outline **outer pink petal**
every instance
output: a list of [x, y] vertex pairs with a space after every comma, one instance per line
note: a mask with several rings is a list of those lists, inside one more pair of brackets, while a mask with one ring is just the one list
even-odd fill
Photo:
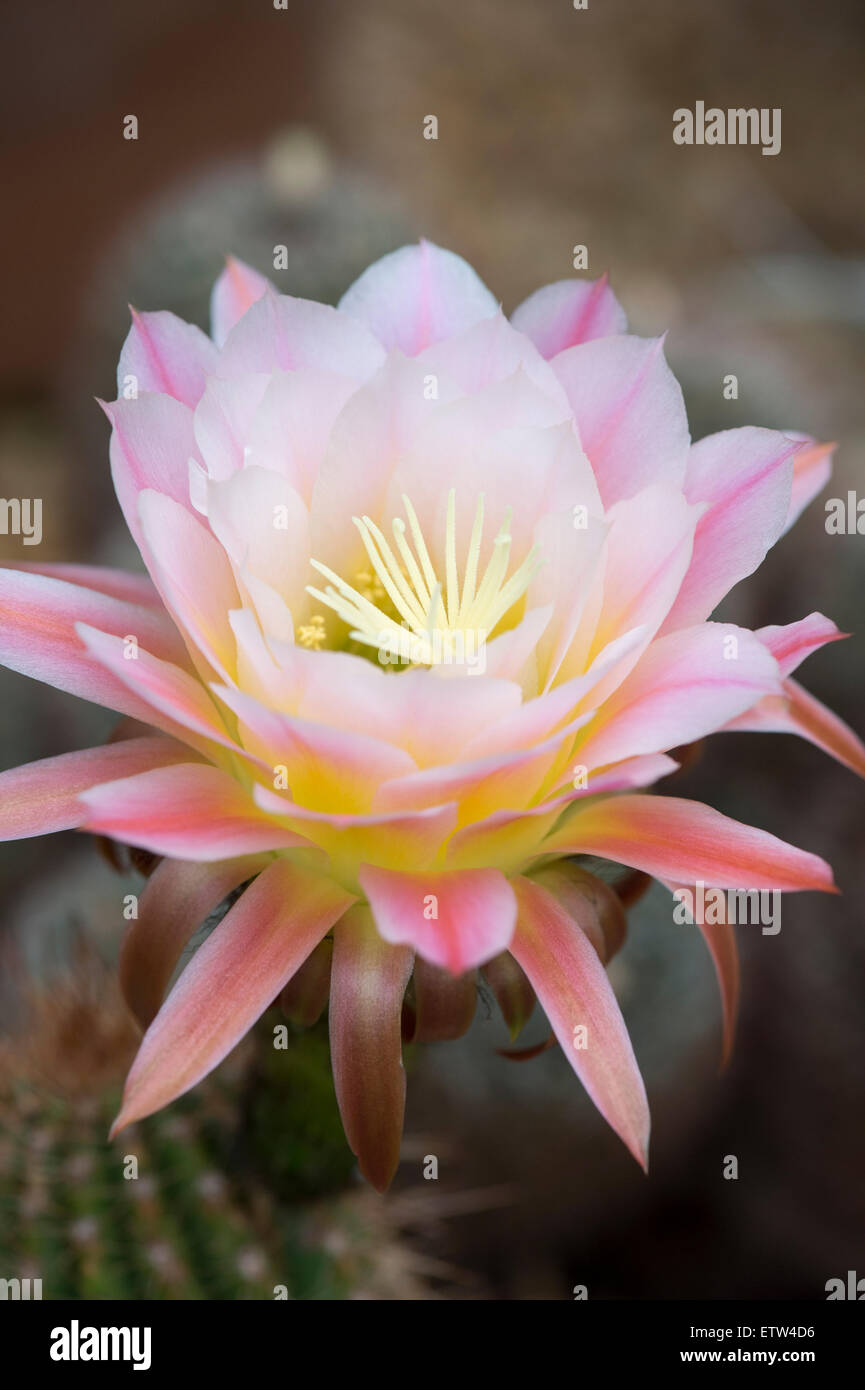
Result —
[[247, 264], [232, 256], [227, 256], [225, 268], [215, 283], [211, 297], [211, 330], [213, 339], [218, 348], [222, 346], [231, 330], [253, 304], [259, 300], [268, 289], [273, 289], [271, 282]]
[[8, 770], [0, 774], [0, 840], [13, 840], [78, 827], [86, 816], [78, 797], [81, 793], [100, 783], [128, 777], [147, 770], [189, 760], [189, 750], [172, 740], [158, 737], [129, 738], [103, 746], [56, 756]]
[[[609, 695], [634, 666], [668, 614], [689, 565], [699, 509], [688, 504], [679, 490], [668, 486], [652, 486], [629, 500], [616, 504], [607, 515], [610, 523], [604, 570], [597, 582], [600, 591], [595, 602], [589, 601], [560, 671], [559, 679], [585, 669], [593, 658], [602, 658], [605, 674], [591, 696], [594, 705]], [[623, 644], [622, 658], [610, 668], [602, 652], [615, 640]]]
[[781, 534], [790, 503], [794, 456], [802, 443], [773, 430], [746, 427], [717, 433], [698, 442], [690, 452], [685, 488], [689, 502], [706, 504], [707, 509], [697, 524], [691, 565], [666, 624], [667, 629], [691, 625], [706, 618], [734, 584], [753, 572]]
[[[803, 435], [804, 446], [795, 456], [790, 506], [783, 530], [785, 534], [813, 499], [827, 483], [832, 473], [832, 456], [836, 447], [835, 443], [821, 444]], [[790, 432], [793, 438], [800, 437]]]
[[268, 850], [296, 846], [307, 842], [266, 816], [232, 777], [210, 765], [186, 763], [103, 784], [81, 795], [86, 811], [83, 827], [173, 858], [212, 861]]
[[353, 317], [329, 306], [312, 301], [281, 295], [268, 291], [247, 312], [231, 331], [219, 356], [217, 371], [220, 376], [233, 376], [239, 373], [265, 373], [309, 367], [328, 370], [358, 381], [366, 380], [384, 361], [384, 352], [372, 334]]
[[189, 481], [190, 458], [199, 465], [201, 461], [193, 426], [193, 413], [186, 405], [166, 395], [144, 395], [138, 398], [102, 404], [113, 428], [110, 444], [111, 471], [116, 493], [128, 526], [138, 546], [142, 547], [142, 534], [138, 511], [138, 496], [144, 489], [151, 489], [170, 497], [191, 513]]
[[562, 827], [548, 837], [542, 848], [563, 853], [593, 854], [639, 869], [663, 880], [687, 884], [698, 880], [723, 888], [835, 891], [830, 865], [815, 855], [793, 847], [770, 834], [727, 817], [705, 805], [680, 798], [625, 793], [582, 803]]
[[130, 376], [135, 378], [137, 393], [164, 393], [193, 407], [204, 390], [206, 378], [214, 369], [217, 357], [216, 348], [201, 330], [166, 311], [140, 314], [132, 310], [133, 323], [122, 349], [117, 371], [118, 395], [123, 397]]
[[411, 949], [387, 945], [377, 934], [367, 907], [355, 907], [335, 926], [329, 1016], [331, 1056], [337, 1098], [348, 1143], [357, 1157], [362, 1174], [380, 1192], [388, 1187], [398, 1166], [405, 1100], [405, 1077], [401, 1056], [401, 1008], [413, 960]]
[[359, 871], [358, 879], [368, 898], [380, 935], [391, 944], [408, 944], [432, 964], [442, 966], [457, 975], [480, 964], [508, 947], [516, 917], [516, 904], [510, 884], [500, 871], [493, 869], [466, 870], [454, 873], [401, 873], [365, 865]]
[[766, 697], [753, 708], [724, 727], [729, 731], [777, 732], [796, 734], [806, 739], [861, 776], [865, 778], [865, 746], [856, 733], [826, 706], [795, 681], [788, 678], [784, 683], [782, 697]]
[[689, 441], [688, 425], [681, 390], [663, 355], [663, 341], [625, 335], [601, 339], [570, 348], [555, 358], [552, 364], [568, 395], [583, 446], [593, 466], [605, 507], [632, 496], [651, 484], [667, 482], [679, 486], [684, 478]]
[[510, 1034], [511, 1041], [515, 1041], [525, 1024], [532, 1015], [536, 1001], [534, 991], [525, 973], [510, 952], [503, 952], [485, 964], [481, 970], [495, 996]]
[[[647, 787], [678, 770], [681, 765], [662, 752], [629, 758], [598, 770], [592, 770], [591, 779], [585, 790], [585, 795]], [[573, 760], [575, 766], [580, 764], [579, 750]], [[569, 769], [569, 781], [573, 780], [574, 773]]]
[[138, 507], [143, 537], [142, 552], [165, 603], [193, 647], [223, 679], [230, 679], [229, 668], [233, 665], [236, 647], [228, 616], [230, 611], [241, 606], [230, 563], [223, 549], [206, 528], [189, 512], [168, 496], [149, 490], [138, 495]]
[[333, 943], [332, 938], [326, 937], [317, 946], [280, 993], [279, 1006], [286, 1017], [301, 1027], [310, 1028], [318, 1021], [328, 1004], [330, 992]]
[[[725, 921], [714, 923], [697, 923], [711, 955], [718, 983], [722, 1008], [722, 1043], [721, 1070], [728, 1064], [732, 1052], [738, 1015], [740, 990], [740, 964], [734, 924], [726, 918], [726, 909], [723, 908]], [[669, 882], [664, 885], [673, 893], [685, 889], [693, 896], [696, 892], [696, 884], [683, 885]]]
[[569, 348], [594, 339], [625, 333], [627, 328], [625, 313], [608, 284], [606, 272], [600, 279], [593, 281], [570, 279], [549, 284], [536, 291], [518, 306], [511, 316], [513, 327], [530, 338], [545, 359], [549, 359]]
[[[528, 976], [564, 1052], [598, 1109], [643, 1168], [647, 1168], [650, 1119], [645, 1090], [621, 1012], [595, 948], [573, 917], [544, 889], [527, 879], [518, 879], [514, 885], [520, 912], [510, 951]], [[587, 1028], [587, 1047], [577, 1047], [579, 1025]]]
[[4, 570], [0, 572], [0, 663], [16, 671], [148, 723], [154, 723], [148, 702], [128, 689], [84, 648], [74, 626], [79, 620], [118, 637], [132, 636], [161, 658], [186, 665], [186, 654], [174, 628], [164, 613], [129, 603], [55, 578], [22, 571]]
[[802, 619], [785, 625], [770, 625], [757, 630], [756, 634], [776, 659], [782, 677], [788, 677], [806, 657], [828, 643], [845, 638], [848, 634], [842, 633], [832, 621], [817, 611]]
[[497, 302], [463, 258], [423, 240], [418, 246], [407, 246], [384, 257], [367, 269], [341, 299], [339, 308], [366, 324], [387, 349], [397, 348], [410, 357], [433, 343], [454, 336], [497, 311]]
[[63, 563], [53, 563], [49, 564], [7, 561], [3, 563], [5, 568], [57, 579], [121, 601], [140, 605], [161, 611], [163, 606], [160, 596], [147, 574], [104, 567]]
[[[672, 633], [653, 642], [626, 680], [607, 700], [592, 723], [582, 733], [575, 756], [577, 762], [593, 768], [645, 754], [662, 752], [712, 733], [767, 693], [776, 693], [780, 687], [776, 660], [752, 632], [726, 624], [707, 623]], [[736, 643], [734, 656], [729, 656], [731, 639]]]
[[161, 1006], [167, 985], [185, 946], [200, 926], [234, 889], [269, 866], [272, 860], [267, 854], [227, 860], [221, 863], [198, 864], [166, 859], [162, 860], [149, 878], [140, 898], [137, 918], [132, 921], [123, 942], [119, 962], [119, 980], [126, 1002], [144, 1029], [149, 1026]]
[[734, 1043], [739, 1004], [740, 982], [740, 972], [738, 948], [733, 924], [726, 922], [715, 924], [702, 924], [700, 929], [712, 957], [718, 981], [722, 1007], [722, 1046], [721, 1067], [725, 1067], [729, 1062]]
[[473, 1021], [477, 1003], [477, 978], [475, 970], [456, 977], [449, 972], [418, 957], [415, 961], [413, 975], [414, 995], [410, 1036], [404, 1032], [407, 1041], [420, 1042], [446, 1041], [463, 1037]]
[[310, 952], [351, 903], [351, 897], [328, 880], [279, 860], [258, 877], [196, 953], [148, 1030], [128, 1076], [120, 1112], [111, 1133], [159, 1109], [192, 1087], [225, 1057], [277, 995]]
[[77, 623], [76, 630], [87, 651], [120, 681], [149, 704], [156, 715], [151, 721], [159, 725], [161, 715], [167, 719], [173, 730], [178, 725], [198, 738], [188, 738], [188, 742], [206, 753], [211, 752], [213, 742], [237, 752], [238, 746], [228, 733], [214, 703], [200, 683], [179, 666], [156, 658], [142, 648], [138, 648], [134, 659], [125, 657], [125, 645], [122, 639], [99, 631], [83, 623]]

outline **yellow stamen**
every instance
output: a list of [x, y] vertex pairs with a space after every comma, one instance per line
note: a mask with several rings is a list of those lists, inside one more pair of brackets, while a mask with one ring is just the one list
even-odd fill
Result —
[[[534, 549], [508, 578], [512, 539], [510, 534], [511, 508], [494, 541], [492, 554], [478, 583], [478, 574], [485, 515], [483, 494], [479, 497], [467, 553], [462, 588], [459, 581], [455, 491], [450, 490], [447, 503], [444, 582], [437, 576], [415, 511], [407, 497], [402, 498], [408, 525], [399, 517], [392, 521], [394, 548], [369, 516], [353, 517], [368, 557], [372, 572], [359, 574], [352, 586], [324, 564], [313, 559], [312, 565], [329, 583], [324, 591], [308, 585], [308, 592], [333, 611], [350, 628], [350, 639], [384, 653], [398, 653], [413, 664], [427, 665], [465, 659], [466, 650], [476, 651], [525, 593], [540, 562]], [[300, 629], [300, 641], [310, 629]]]
[[299, 627], [297, 636], [300, 646], [314, 650], [321, 650], [327, 638], [326, 625], [323, 615], [316, 613], [311, 616], [310, 623]]

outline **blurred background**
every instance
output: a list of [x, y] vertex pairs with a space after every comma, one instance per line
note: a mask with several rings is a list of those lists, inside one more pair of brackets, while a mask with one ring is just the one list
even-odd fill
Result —
[[[91, 0], [87, 6], [3, 3], [0, 13], [5, 52], [0, 179], [5, 194], [4, 331], [0, 345], [0, 493], [44, 499], [39, 551], [0, 535], [0, 558], [138, 565], [110, 488], [106, 423], [93, 398], [114, 395], [114, 367], [132, 304], [206, 322], [209, 289], [229, 250], [273, 277], [284, 292], [333, 302], [370, 260], [422, 234], [464, 255], [509, 310], [536, 286], [572, 274], [572, 247], [586, 244], [592, 278], [607, 269], [636, 333], [668, 332], [668, 356], [684, 387], [694, 436], [748, 422], [839, 440], [834, 481], [724, 614], [750, 626], [788, 622], [818, 608], [855, 636], [808, 661], [802, 683], [865, 733], [865, 539], [825, 534], [824, 499], [865, 490], [864, 10], [856, 0], [593, 0], [580, 12], [567, 0], [316, 0], [242, 4], [216, 0]], [[123, 894], [141, 888], [135, 866], [109, 867], [92, 840], [72, 834], [0, 847], [0, 1029], [0, 1274], [45, 1274], [45, 1297], [268, 1297], [279, 1283], [294, 1297], [568, 1299], [575, 1284], [604, 1299], [824, 1298], [824, 1283], [865, 1261], [865, 933], [865, 787], [813, 748], [779, 736], [719, 735], [675, 787], [831, 859], [843, 897], [789, 896], [777, 937], [740, 927], [744, 1006], [731, 1068], [718, 1077], [719, 1009], [711, 967], [696, 932], [672, 923], [669, 900], [655, 889], [631, 913], [629, 942], [611, 970], [647, 1082], [655, 1126], [648, 1180], [594, 1113], [557, 1050], [517, 1064], [496, 1055], [507, 1036], [485, 998], [467, 1038], [412, 1055], [404, 1158], [394, 1192], [384, 1200], [358, 1186], [338, 1132], [320, 1029], [275, 1079], [253, 1038], [199, 1092], [109, 1151], [103, 1134], [135, 1038], [112, 985]], [[84, 746], [108, 735], [113, 716], [0, 670], [2, 767]], [[673, 110], [696, 104], [782, 108], [782, 151], [673, 145]], [[138, 1183], [117, 1180], [128, 1146], [147, 1157]], [[739, 400], [723, 399], [726, 374], [738, 376]], [[286, 245], [288, 268], [273, 271], [273, 246]], [[438, 117], [438, 140], [423, 139], [424, 117]], [[122, 138], [126, 116], [138, 117], [138, 140]], [[438, 1179], [423, 1179], [425, 1156], [438, 1157]], [[738, 1157], [738, 1179], [724, 1180], [726, 1156]], [[537, 1016], [526, 1037], [545, 1036]]]

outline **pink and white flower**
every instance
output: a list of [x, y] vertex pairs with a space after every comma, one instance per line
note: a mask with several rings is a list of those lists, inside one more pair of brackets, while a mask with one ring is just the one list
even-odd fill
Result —
[[[232, 259], [212, 294], [213, 338], [169, 313], [136, 314], [118, 366], [118, 399], [107, 406], [116, 492], [150, 576], [80, 566], [13, 566], [0, 574], [0, 658], [6, 665], [129, 716], [122, 739], [3, 773], [0, 831], [8, 839], [76, 826], [161, 855], [122, 949], [121, 980], [146, 1033], [126, 1086], [118, 1128], [167, 1104], [214, 1068], [276, 997], [307, 1023], [328, 1003], [334, 1074], [346, 1134], [369, 1181], [384, 1189], [398, 1162], [405, 1088], [400, 1039], [456, 1036], [470, 1021], [481, 966], [515, 1029], [531, 1008], [531, 985], [591, 1099], [644, 1165], [650, 1120], [643, 1083], [603, 962], [620, 932], [613, 895], [573, 864], [573, 855], [604, 856], [675, 885], [834, 891], [823, 860], [699, 804], [644, 790], [676, 767], [669, 750], [725, 727], [799, 732], [865, 775], [865, 749], [853, 733], [790, 677], [806, 654], [843, 635], [821, 614], [754, 633], [709, 618], [728, 589], [751, 573], [828, 477], [828, 449], [800, 436], [756, 428], [732, 429], [691, 445], [682, 396], [658, 342], [631, 336], [607, 282], [564, 281], [536, 292], [509, 319], [461, 258], [425, 243], [392, 253], [366, 271], [335, 308], [278, 294], [260, 275]], [[736, 1008], [737, 966], [732, 926], [703, 928], [721, 978], [728, 1042]], [[166, 993], [184, 946], [208, 915], [239, 885], [249, 884]], [[572, 1047], [575, 1026], [587, 1026], [588, 1047]]]

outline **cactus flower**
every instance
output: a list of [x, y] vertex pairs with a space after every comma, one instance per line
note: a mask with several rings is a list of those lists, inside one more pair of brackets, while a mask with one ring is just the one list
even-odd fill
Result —
[[[471, 268], [457, 256], [425, 242], [383, 257], [332, 307], [279, 294], [258, 273], [231, 259], [212, 293], [212, 337], [166, 312], [135, 314], [118, 366], [118, 398], [107, 405], [113, 484], [148, 575], [76, 565], [15, 564], [0, 573], [0, 659], [8, 666], [126, 716], [112, 742], [8, 771], [0, 776], [0, 831], [6, 839], [76, 827], [158, 855], [121, 952], [125, 996], [144, 1030], [116, 1128], [163, 1107], [206, 1076], [278, 997], [289, 1016], [310, 1023], [328, 1006], [335, 1089], [347, 1137], [369, 1182], [385, 1189], [398, 1163], [405, 1094], [403, 1039], [457, 1037], [470, 1023], [481, 969], [516, 1034], [536, 998], [595, 1106], [645, 1166], [650, 1116], [637, 1063], [604, 964], [622, 937], [621, 904], [575, 857], [600, 856], [677, 886], [834, 891], [830, 868], [818, 857], [700, 804], [647, 790], [678, 766], [670, 751], [726, 727], [799, 733], [865, 775], [865, 749], [852, 732], [791, 678], [803, 657], [843, 634], [821, 614], [753, 632], [710, 618], [728, 589], [753, 571], [829, 475], [829, 449], [797, 434], [738, 427], [691, 444], [681, 393], [658, 341], [631, 336], [607, 282], [564, 281], [537, 291], [508, 318]], [[721, 983], [727, 1041], [736, 1009], [737, 967], [732, 924], [703, 927]], [[189, 938], [230, 895], [234, 902], [171, 985]]]

